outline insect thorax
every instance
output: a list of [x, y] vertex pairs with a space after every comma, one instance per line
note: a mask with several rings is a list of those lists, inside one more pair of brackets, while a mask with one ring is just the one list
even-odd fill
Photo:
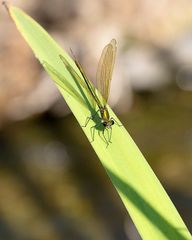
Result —
[[109, 128], [114, 124], [114, 120], [111, 118], [110, 117], [108, 110], [106, 107], [103, 107], [99, 109], [100, 111], [101, 116], [102, 120], [102, 122], [103, 126]]

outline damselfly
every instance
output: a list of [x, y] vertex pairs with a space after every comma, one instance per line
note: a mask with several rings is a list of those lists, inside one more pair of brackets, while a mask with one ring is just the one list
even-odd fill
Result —
[[[111, 141], [112, 133], [112, 127], [115, 123], [119, 126], [121, 126], [114, 118], [110, 116], [107, 106], [109, 95], [111, 79], [112, 79], [112, 74], [114, 66], [116, 53], [116, 40], [112, 39], [110, 43], [106, 45], [102, 52], [99, 62], [96, 76], [97, 86], [97, 90], [93, 85], [88, 79], [81, 66], [73, 55], [74, 59], [76, 65], [80, 72], [79, 74], [67, 61], [62, 55], [58, 55], [64, 64], [66, 68], [73, 78], [78, 86], [86, 90], [90, 97], [92, 105], [95, 113], [90, 117], [87, 117], [84, 127], [86, 127], [91, 119], [95, 120], [96, 116], [98, 116], [98, 111], [100, 114], [100, 121], [95, 123], [95, 125], [91, 127], [91, 131], [92, 141], [94, 141], [95, 129], [101, 127], [102, 127], [102, 131], [103, 137], [107, 145], [108, 146]], [[62, 74], [61, 74], [49, 64], [47, 62], [43, 62], [46, 69], [52, 74], [57, 77], [56, 83], [74, 97], [78, 96], [79, 101], [82, 98], [76, 90], [72, 88], [72, 84], [68, 82]], [[106, 138], [105, 134], [105, 130], [107, 130], [108, 138]], [[95, 105], [99, 108], [95, 111]], [[78, 75], [81, 73], [82, 76]]]
[[[92, 139], [94, 142], [94, 136], [95, 130], [98, 126], [102, 124], [103, 128], [102, 133], [108, 147], [109, 142], [111, 142], [112, 130], [112, 126], [115, 122], [118, 126], [122, 126], [112, 117], [111, 118], [107, 108], [107, 104], [109, 96], [111, 79], [112, 79], [112, 74], [114, 66], [116, 54], [116, 40], [112, 39], [110, 43], [106, 45], [102, 52], [99, 62], [96, 76], [97, 84], [97, 88], [101, 94], [97, 94], [97, 92], [90, 82], [89, 81], [84, 72], [81, 66], [75, 58], [74, 59], [75, 62], [77, 66], [80, 71], [89, 92], [92, 97], [97, 105], [98, 109], [96, 112], [96, 114], [92, 116], [87, 118], [86, 122], [84, 127], [86, 127], [89, 121], [92, 119], [94, 120], [95, 116], [98, 112], [100, 112], [100, 116], [101, 122], [95, 125], [90, 129], [93, 129], [92, 134]], [[105, 136], [105, 130], [110, 130], [110, 134], [108, 134], [108, 140]], [[61, 60], [63, 61], [66, 66], [66, 62], [64, 58], [60, 55]]]

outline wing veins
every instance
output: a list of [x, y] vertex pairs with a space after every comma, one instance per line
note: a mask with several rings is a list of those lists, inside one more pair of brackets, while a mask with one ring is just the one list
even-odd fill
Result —
[[109, 96], [110, 86], [112, 75], [113, 70], [115, 61], [116, 53], [116, 40], [114, 39], [112, 39], [110, 43], [108, 45], [107, 44], [103, 50], [99, 61], [97, 73], [96, 77], [97, 81], [97, 86], [99, 91], [101, 92], [103, 105], [106, 105]]

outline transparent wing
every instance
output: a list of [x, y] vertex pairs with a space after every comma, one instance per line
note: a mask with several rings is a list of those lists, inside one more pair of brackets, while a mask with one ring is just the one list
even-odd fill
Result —
[[85, 88], [87, 95], [88, 93], [89, 99], [89, 100], [91, 103], [92, 108], [95, 109], [97, 102], [97, 106], [99, 104], [98, 99], [95, 93], [95, 88], [88, 79], [85, 74], [81, 66], [77, 61], [78, 60], [74, 59], [75, 63], [79, 70], [82, 76], [81, 78], [78, 73], [71, 67], [62, 55], [59, 55], [60, 59], [61, 59], [65, 66], [72, 76], [76, 82], [76, 83], [79, 88], [83, 87], [84, 90]]
[[80, 101], [82, 105], [86, 106], [85, 102], [82, 97], [74, 88], [66, 79], [65, 77], [54, 68], [48, 63], [45, 61], [43, 61], [43, 65], [47, 71], [53, 78], [56, 84], [66, 91], [69, 95], [73, 96], [79, 103]]
[[97, 80], [97, 87], [103, 97], [102, 100], [103, 105], [107, 105], [106, 104], [108, 100], [110, 88], [110, 84], [115, 61], [116, 53], [116, 40], [114, 39], [112, 39], [110, 43], [107, 45], [105, 47], [102, 52], [99, 62], [97, 72], [96, 78]]

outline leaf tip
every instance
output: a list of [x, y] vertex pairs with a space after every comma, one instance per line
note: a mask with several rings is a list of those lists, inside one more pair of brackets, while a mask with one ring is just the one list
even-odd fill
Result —
[[5, 7], [6, 11], [10, 14], [9, 8], [9, 4], [5, 1], [2, 1], [2, 5]]

